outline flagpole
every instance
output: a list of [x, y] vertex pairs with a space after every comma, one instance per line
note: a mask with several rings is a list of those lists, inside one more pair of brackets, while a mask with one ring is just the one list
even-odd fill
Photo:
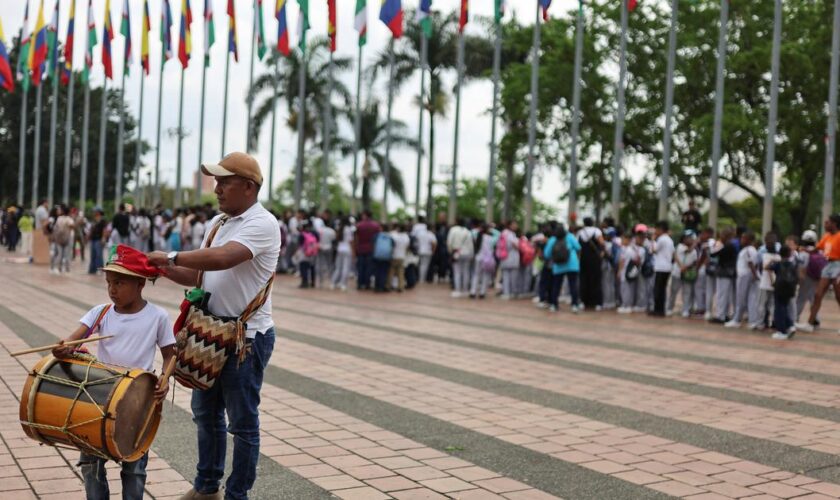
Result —
[[457, 179], [460, 125], [460, 112], [461, 88], [463, 83], [464, 61], [464, 40], [463, 31], [460, 31], [458, 36], [457, 55], [457, 76], [455, 114], [453, 148], [453, 159], [451, 171], [451, 181], [449, 193], [448, 216], [448, 223], [450, 226], [455, 224], [457, 213]]
[[62, 201], [66, 204], [70, 204], [70, 169], [72, 145], [72, 137], [73, 131], [72, 127], [74, 92], [75, 76], [71, 70], [69, 79], [67, 103], [67, 113], [65, 123], [65, 139], [64, 162]]
[[[301, 206], [302, 176], [303, 176], [304, 156], [305, 141], [304, 132], [304, 124], [306, 113], [305, 93], [306, 91], [306, 74], [307, 64], [305, 52], [301, 49], [301, 56], [298, 70], [299, 74], [298, 117], [297, 115], [298, 155], [296, 165], [296, 173], [294, 183], [294, 191], [293, 196], [294, 200], [294, 209], [299, 210]], [[305, 31], [302, 35], [305, 37]]]
[[425, 82], [428, 54], [428, 41], [426, 36], [422, 29], [419, 31], [420, 41], [420, 52], [421, 61], [420, 68], [421, 72], [418, 128], [417, 151], [417, 164], [415, 194], [415, 219], [419, 218], [420, 214], [420, 206], [421, 178], [423, 151], [422, 143], [424, 126], [425, 86]]
[[620, 17], [621, 21], [619, 79], [617, 93], [617, 107], [612, 164], [613, 169], [612, 180], [611, 206], [613, 219], [618, 224], [620, 220], [621, 198], [621, 169], [623, 162], [623, 152], [624, 148], [623, 137], [625, 110], [625, 86], [627, 61], [626, 60], [626, 51], [628, 16], [628, 0], [622, 0]]
[[160, 155], [161, 133], [162, 106], [163, 82], [163, 76], [164, 64], [166, 60], [165, 53], [165, 47], [162, 50], [162, 60], [160, 66], [159, 88], [158, 103], [157, 126], [157, 133], [155, 159], [154, 183], [154, 187], [152, 195], [153, 205], [157, 205], [160, 200]]
[[361, 134], [361, 89], [363, 57], [363, 44], [358, 44], [358, 57], [356, 81], [356, 98], [355, 107], [354, 126], [355, 138], [353, 156], [353, 174], [351, 180], [351, 188], [352, 192], [351, 201], [351, 211], [356, 214], [357, 208], [357, 203], [358, 169], [358, 153], [360, 148]]
[[185, 76], [185, 68], [182, 66], [179, 96], [179, 113], [177, 133], [178, 133], [176, 170], [175, 189], [175, 197], [174, 206], [179, 207], [183, 202], [183, 198], [181, 193], [182, 153], [182, 144], [184, 135], [182, 127], [183, 111], [184, 84]]
[[58, 66], [57, 61], [53, 61], [52, 75], [51, 73], [53, 90], [52, 95], [51, 117], [50, 136], [49, 156], [48, 173], [48, 185], [47, 196], [49, 205], [52, 207], [54, 200], [55, 167], [56, 145], [57, 112], [58, 102]]
[[824, 182], [824, 195], [822, 211], [823, 220], [827, 219], [833, 210], [834, 169], [837, 119], [838, 83], [838, 72], [840, 64], [840, 0], [834, 0], [834, 18], [832, 41], [831, 69], [828, 101], [829, 105], [829, 112], [826, 139], [826, 152]]
[[501, 22], [499, 21], [495, 24], [496, 30], [494, 43], [493, 66], [492, 72], [493, 90], [492, 118], [491, 125], [490, 154], [490, 170], [488, 175], [487, 194], [487, 202], [485, 214], [485, 222], [492, 223], [494, 218], [495, 180], [497, 165], [497, 126], [499, 107], [499, 92], [500, 68], [502, 41], [502, 29]]
[[255, 56], [255, 50], [258, 26], [257, 21], [257, 11], [258, 5], [257, 0], [254, 0], [253, 5], [253, 22], [252, 24], [253, 28], [252, 32], [249, 77], [249, 94], [246, 99], [247, 109], [246, 145], [246, 151], [251, 152], [251, 132], [252, 106], [253, 100], [250, 91], [253, 87], [253, 79]]
[[721, 143], [724, 95], [724, 82], [725, 62], [727, 49], [729, 0], [721, 0], [720, 24], [717, 59], [714, 121], [711, 171], [710, 182], [709, 226], [716, 231], [718, 220], [718, 197], [719, 165], [721, 153]]
[[384, 183], [384, 188], [382, 205], [381, 210], [381, 220], [386, 223], [388, 216], [388, 192], [390, 188], [390, 157], [392, 138], [392, 114], [394, 87], [393, 83], [394, 79], [395, 62], [394, 45], [394, 39], [392, 35], [389, 45], [389, 61], [390, 73], [388, 83], [387, 119], [386, 126], [386, 143], [384, 173], [383, 177]]
[[[272, 117], [271, 128], [270, 149], [269, 170], [268, 193], [268, 199], [269, 207], [273, 207], [273, 197], [274, 175], [276, 131], [277, 105], [276, 98], [278, 90], [277, 87], [277, 82], [279, 78], [277, 71], [277, 66], [280, 64], [276, 57], [275, 59], [273, 87], [272, 104]], [[275, 48], [275, 54], [279, 53]]]
[[136, 143], [136, 149], [134, 170], [135, 190], [134, 199], [135, 203], [139, 203], [142, 188], [141, 181], [140, 168], [142, 152], [142, 129], [144, 105], [144, 82], [146, 77], [143, 73], [143, 69], [141, 67], [140, 78], [140, 96], [138, 116], [138, 135]]
[[83, 119], [82, 142], [81, 167], [79, 199], [79, 210], [84, 212], [86, 204], [86, 199], [88, 160], [89, 130], [90, 108], [90, 95], [89, 68], [87, 71], [88, 75], [84, 80], [84, 98]]
[[576, 216], [577, 210], [578, 161], [578, 150], [579, 132], [581, 117], [580, 103], [581, 97], [581, 88], [583, 49], [584, 37], [584, 23], [583, 0], [581, 0], [578, 11], [576, 27], [576, 35], [574, 69], [574, 75], [572, 104], [573, 108], [572, 135], [570, 166], [569, 203], [568, 214], [570, 221]]
[[22, 207], [24, 200], [25, 165], [25, 163], [27, 123], [27, 107], [28, 85], [23, 84], [22, 103], [22, 116], [20, 130], [19, 155], [19, 168], [18, 181], [17, 204]]
[[332, 108], [331, 97], [333, 86], [333, 52], [329, 51], [328, 79], [327, 100], [325, 108], [326, 113], [325, 122], [324, 157], [322, 169], [320, 196], [320, 207], [322, 211], [327, 208], [329, 199], [328, 185], [328, 181], [331, 153], [332, 131]]
[[37, 206], [39, 189], [40, 145], [42, 94], [42, 90], [43, 84], [37, 85], [36, 98], [34, 143], [33, 160], [33, 176], [32, 183], [31, 204], [33, 209]]
[[98, 155], [97, 186], [97, 206], [102, 207], [104, 200], [104, 184], [105, 162], [106, 140], [107, 104], [107, 77], [103, 81], [101, 101], [100, 129]]
[[198, 150], [199, 162], [199, 169], [197, 173], [197, 182], [195, 194], [195, 199], [196, 205], [200, 203], [202, 195], [202, 187], [200, 165], [202, 160], [203, 152], [204, 125], [205, 109], [206, 76], [206, 71], [209, 58], [209, 54], [205, 54], [205, 60], [202, 69], [201, 98], [200, 123], [199, 126], [199, 145]]
[[[124, 114], [125, 104], [124, 99], [125, 95], [124, 91], [125, 85], [125, 67], [122, 72], [120, 92], [120, 107], [119, 111], [120, 119], [118, 127], [117, 162], [117, 166], [115, 184], [115, 208], [119, 206], [122, 201], [122, 187], [124, 164], [124, 128], [125, 112]], [[125, 65], [129, 61], [124, 61]]]
[[525, 207], [525, 219], [523, 223], [523, 231], [530, 231], [533, 209], [533, 190], [532, 185], [533, 171], [535, 167], [536, 159], [535, 143], [536, 139], [536, 120], [538, 101], [540, 50], [541, 43], [540, 38], [541, 33], [540, 2], [536, 1], [536, 19], [534, 27], [532, 63], [531, 82], [531, 93], [528, 136], [528, 161], [526, 171], [525, 188], [526, 192]]
[[672, 7], [671, 23], [669, 35], [669, 48], [667, 62], [665, 106], [665, 121], [662, 151], [663, 155], [662, 176], [659, 196], [658, 217], [661, 221], [666, 219], [668, 211], [668, 203], [670, 184], [670, 174], [672, 122], [673, 112], [674, 75], [676, 44], [676, 31], [678, 19], [678, 0], [672, 0]]
[[773, 38], [771, 68], [771, 85], [770, 102], [768, 116], [768, 129], [766, 149], [765, 178], [765, 188], [762, 219], [762, 234], [766, 234], [772, 229], [773, 207], [773, 197], [774, 191], [773, 182], [775, 155], [775, 144], [777, 124], [779, 83], [779, 75], [782, 17], [782, 0], [775, 0]]

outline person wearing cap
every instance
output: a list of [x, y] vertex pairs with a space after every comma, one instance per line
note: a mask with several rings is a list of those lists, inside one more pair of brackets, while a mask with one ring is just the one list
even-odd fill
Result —
[[[165, 366], [175, 354], [175, 341], [169, 316], [166, 310], [143, 299], [142, 292], [147, 279], [156, 279], [160, 274], [160, 270], [150, 265], [144, 254], [128, 246], [118, 245], [102, 270], [105, 274], [110, 303], [98, 305], [87, 312], [81, 319], [78, 328], [52, 351], [56, 358], [65, 358], [72, 355], [75, 348], [62, 344], [92, 335], [107, 335], [112, 337], [98, 342], [96, 356], [102, 363], [152, 371], [154, 367], [155, 351], [160, 350]], [[106, 474], [106, 460], [99, 457], [82, 452], [79, 461], [87, 498], [92, 499], [106, 499], [110, 497], [109, 485]], [[138, 500], [143, 499], [148, 457], [148, 452], [135, 462], [121, 462], [122, 495], [123, 499]], [[161, 376], [156, 385], [154, 396], [157, 401], [163, 400], [168, 392], [168, 381]]]
[[836, 300], [840, 303], [840, 286], [837, 286], [837, 282], [840, 277], [840, 214], [831, 214], [824, 223], [825, 234], [816, 245], [817, 250], [821, 250], [828, 263], [822, 269], [807, 323], [801, 325], [803, 331], [812, 332], [817, 324], [817, 316], [820, 310], [823, 299], [830, 285], [833, 285]]
[[[179, 284], [190, 287], [199, 286], [209, 294], [208, 311], [219, 317], [238, 317], [273, 277], [281, 246], [280, 230], [275, 217], [257, 201], [263, 178], [259, 165], [252, 156], [234, 151], [215, 164], [202, 164], [201, 171], [216, 178], [215, 192], [221, 213], [210, 221], [201, 248], [180, 252], [151, 252], [148, 257], [151, 263], [164, 269], [167, 278]], [[271, 294], [266, 301], [248, 320], [245, 333], [247, 349], [245, 357], [231, 356], [210, 390], [193, 390], [191, 406], [197, 427], [198, 445], [197, 474], [193, 482], [193, 488], [182, 497], [186, 499], [221, 499], [220, 488], [225, 469], [226, 445], [226, 428], [234, 437], [233, 464], [225, 488], [226, 498], [246, 498], [255, 481], [260, 440], [258, 407], [264, 371], [273, 350], [275, 338]], [[208, 245], [209, 236], [215, 232], [212, 242]], [[204, 274], [199, 285], [199, 272]]]
[[697, 263], [698, 255], [695, 249], [696, 235], [693, 230], [688, 229], [683, 232], [675, 251], [671, 273], [671, 284], [666, 314], [672, 315], [675, 308], [677, 295], [681, 293], [682, 299], [682, 318], [689, 318], [694, 301], [694, 284], [697, 278]]
[[654, 235], [653, 254], [653, 263], [655, 275], [654, 294], [654, 306], [651, 315], [659, 317], [665, 317], [668, 282], [671, 276], [675, 246], [669, 232], [669, 222], [664, 220], [656, 224]]

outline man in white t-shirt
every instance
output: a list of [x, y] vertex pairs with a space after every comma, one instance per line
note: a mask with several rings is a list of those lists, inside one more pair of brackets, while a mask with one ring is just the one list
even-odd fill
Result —
[[652, 316], [665, 316], [665, 312], [667, 289], [669, 279], [672, 269], [673, 258], [675, 247], [672, 239], [669, 233], [669, 225], [667, 221], [661, 221], [657, 223], [654, 234], [655, 242], [653, 248], [653, 263], [655, 275], [654, 288], [654, 306]]
[[323, 223], [321, 227], [318, 231], [319, 241], [319, 250], [316, 259], [316, 285], [322, 287], [330, 281], [332, 275], [335, 256], [334, 245], [337, 235], [336, 231], [330, 226]]
[[419, 259], [419, 281], [426, 280], [431, 261], [434, 254], [437, 243], [437, 239], [435, 233], [428, 229], [424, 223], [419, 229], [416, 224], [412, 234], [416, 241], [416, 248]]
[[759, 279], [759, 272], [756, 265], [758, 254], [755, 244], [755, 235], [751, 232], [745, 232], [741, 237], [741, 247], [736, 264], [736, 282], [735, 313], [732, 319], [723, 326], [730, 328], [739, 328], [745, 313], [749, 319], [756, 317], [757, 299], [757, 286]]
[[[216, 181], [215, 193], [222, 213], [211, 221], [201, 249], [182, 252], [152, 252], [149, 257], [151, 263], [164, 268], [169, 279], [185, 286], [196, 286], [203, 272], [202, 288], [210, 294], [208, 310], [215, 315], [222, 317], [239, 317], [273, 277], [281, 245], [281, 236], [275, 217], [258, 202], [258, 195], [263, 179], [259, 165], [253, 157], [244, 153], [236, 152], [227, 155], [217, 164], [202, 164], [203, 174], [214, 176]], [[234, 436], [234, 446], [232, 470], [225, 487], [225, 495], [232, 498], [246, 498], [255, 481], [260, 439], [258, 406], [264, 371], [272, 352], [275, 338], [269, 288], [267, 301], [247, 320], [246, 338], [246, 354], [241, 361], [237, 355], [230, 356], [221, 373], [209, 390], [193, 390], [191, 406], [198, 429], [198, 465], [193, 487], [183, 498], [194, 499], [221, 499], [220, 484], [224, 475], [226, 440], [223, 423], [227, 409], [227, 427]], [[217, 224], [218, 228], [209, 248], [203, 248]]]

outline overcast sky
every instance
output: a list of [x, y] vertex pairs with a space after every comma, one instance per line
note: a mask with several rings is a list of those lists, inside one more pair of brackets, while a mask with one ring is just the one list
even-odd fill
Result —
[[[194, 171], [200, 160], [217, 160], [220, 156], [221, 120], [227, 33], [226, 0], [213, 0], [216, 42], [211, 49], [211, 65], [208, 69], [204, 148], [198, 152], [201, 73], [204, 39], [203, 0], [192, 0], [193, 17], [192, 32], [193, 57], [185, 75], [184, 126], [191, 134], [184, 141], [182, 184], [191, 185]], [[462, 103], [460, 151], [461, 176], [486, 178], [489, 166], [490, 117], [486, 112], [491, 107], [492, 89], [489, 80], [470, 84]], [[239, 51], [239, 63], [231, 63], [226, 150], [245, 150], [247, 114], [244, 95], [248, 86], [253, 13], [251, 0], [236, 0]], [[166, 130], [177, 126], [179, 89], [181, 70], [177, 55], [181, 0], [170, 0], [173, 18], [172, 39], [176, 56], [165, 65], [161, 141], [161, 177], [170, 184], [175, 183], [177, 141], [168, 137]], [[151, 21], [150, 44], [151, 74], [146, 77], [142, 134], [144, 139], [155, 147], [160, 51], [159, 37], [161, 0], [149, 0]], [[284, 124], [289, 112], [281, 105], [278, 109], [275, 163], [275, 186], [293, 173], [296, 152], [296, 136]], [[140, 24], [143, 3], [139, 0], [129, 0], [131, 10], [133, 62], [126, 84], [126, 98], [135, 115], [139, 112], [140, 76]], [[338, 0], [337, 25], [338, 35], [337, 52], [356, 59], [357, 35], [353, 27], [355, 0]], [[39, 0], [0, 1], [0, 12], [7, 44], [21, 29], [26, 1], [30, 2], [30, 25], [34, 26]], [[436, 179], [446, 179], [445, 170], [452, 164], [454, 119], [438, 120], [436, 139]], [[364, 57], [368, 62], [386, 47], [391, 32], [378, 20], [379, 1], [368, 0], [368, 43]], [[419, 76], [395, 100], [394, 117], [407, 123], [412, 135], [416, 137], [418, 112], [412, 101], [419, 86]], [[120, 85], [124, 39], [119, 33], [123, 0], [111, 0], [111, 19], [115, 35], [112, 47], [115, 81], [108, 86]], [[99, 44], [95, 49], [92, 85], [100, 86], [105, 77], [101, 62], [101, 47], [105, 0], [92, 0]], [[415, 151], [397, 149], [391, 154], [405, 177], [409, 202], [413, 203], [416, 169]], [[86, 0], [77, 0], [74, 66], [77, 70], [83, 65], [86, 28]], [[555, 169], [544, 181], [535, 183], [536, 193], [542, 201], [557, 203], [558, 196], [566, 191], [565, 182], [561, 185], [559, 172]], [[326, 0], [310, 0], [310, 37], [326, 35], [327, 14]], [[536, 0], [508, 0], [509, 15], [515, 15], [522, 23], [533, 23]], [[266, 37], [271, 45], [277, 42], [277, 22], [273, 15], [274, 0], [263, 0]], [[268, 178], [270, 127], [265, 126], [255, 154]], [[294, 0], [288, 0], [287, 18], [292, 45], [297, 43], [298, 6]], [[492, 16], [494, 0], [473, 0], [470, 5], [470, 16]], [[555, 17], [577, 6], [577, 0], [554, 0], [550, 13]], [[59, 31], [62, 41], [66, 35], [70, 0], [59, 0], [61, 6]], [[459, 0], [434, 0], [432, 9], [447, 12], [458, 9]], [[337, 160], [349, 192], [352, 158]], [[45, 24], [51, 22], [54, 0], [44, 0]], [[355, 71], [341, 76], [351, 90], [355, 88]], [[340, 124], [345, 137], [353, 137], [351, 124]], [[143, 157], [148, 169], [153, 168], [154, 151]], [[416, 8], [420, 0], [404, 0], [404, 9]], [[480, 33], [478, 22], [467, 26], [467, 33]], [[265, 67], [258, 59], [255, 64], [255, 75], [264, 71]], [[570, 79], [563, 78], [551, 83], [571, 84]], [[422, 182], [425, 186], [427, 167], [424, 163]], [[381, 186], [374, 194], [381, 197]]]

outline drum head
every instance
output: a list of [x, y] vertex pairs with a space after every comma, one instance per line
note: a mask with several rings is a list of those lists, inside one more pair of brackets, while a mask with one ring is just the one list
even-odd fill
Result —
[[[126, 460], [131, 461], [138, 459], [149, 447], [155, 435], [159, 421], [159, 411], [154, 400], [154, 392], [157, 380], [153, 374], [147, 372], [139, 375], [131, 382], [124, 395], [117, 404], [115, 417], [114, 440], [121, 456]], [[151, 418], [147, 420], [150, 411], [155, 412]]]

